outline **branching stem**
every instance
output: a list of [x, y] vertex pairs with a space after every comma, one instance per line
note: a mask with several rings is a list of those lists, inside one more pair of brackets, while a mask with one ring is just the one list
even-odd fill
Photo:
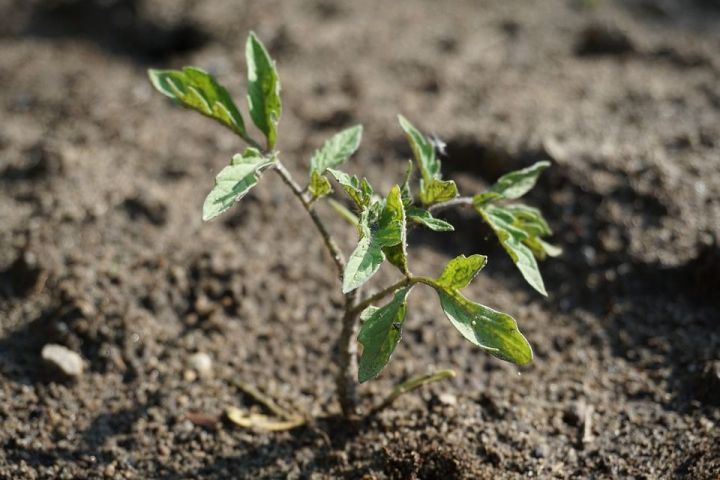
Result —
[[458, 197], [453, 199], [430, 206], [428, 210], [431, 214], [435, 214], [444, 210], [455, 207], [469, 207], [473, 206], [473, 197]]

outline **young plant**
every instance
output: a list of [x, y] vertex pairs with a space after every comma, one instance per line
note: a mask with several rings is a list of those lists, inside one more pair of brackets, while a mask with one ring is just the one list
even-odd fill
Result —
[[[403, 181], [384, 194], [375, 190], [366, 178], [351, 175], [339, 169], [359, 148], [363, 128], [358, 125], [339, 132], [325, 142], [310, 158], [307, 187], [300, 186], [283, 164], [275, 147], [282, 110], [279, 79], [275, 64], [258, 38], [251, 32], [246, 45], [248, 91], [247, 102], [249, 117], [265, 139], [262, 145], [248, 132], [242, 113], [225, 88], [206, 72], [194, 67], [186, 67], [181, 70], [149, 70], [149, 76], [155, 88], [178, 104], [214, 119], [238, 135], [249, 146], [217, 174], [214, 186], [203, 204], [203, 220], [210, 220], [225, 212], [252, 189], [267, 170], [278, 174], [311, 218], [335, 265], [345, 301], [340, 324], [337, 395], [345, 417], [356, 416], [358, 409], [356, 385], [376, 377], [388, 363], [401, 338], [411, 292], [417, 287], [428, 287], [436, 292], [441, 308], [453, 326], [469, 341], [497, 358], [520, 365], [528, 364], [533, 358], [532, 349], [511, 316], [466, 298], [461, 292], [487, 263], [487, 257], [477, 254], [453, 258], [437, 277], [413, 275], [408, 259], [407, 240], [411, 225], [449, 233], [455, 228], [436, 214], [450, 207], [472, 207], [491, 228], [528, 283], [543, 296], [546, 292], [536, 259], [559, 255], [561, 250], [543, 241], [552, 232], [538, 209], [514, 202], [534, 187], [540, 173], [550, 165], [546, 161], [502, 176], [488, 191], [471, 196], [460, 196], [455, 181], [443, 179], [440, 160], [434, 143], [404, 117], [399, 115], [400, 126], [407, 136], [419, 174], [416, 196], [412, 191], [414, 163], [410, 161]], [[334, 209], [357, 229], [358, 243], [347, 260], [313, 206], [326, 197]], [[279, 424], [235, 414], [237, 423], [271, 429], [301, 424], [297, 416], [289, 415], [249, 386], [244, 388], [286, 420]], [[386, 260], [400, 273], [400, 280], [370, 296], [363, 296], [361, 290]], [[432, 381], [451, 376], [452, 371], [442, 371], [413, 379], [400, 385], [374, 411], [387, 405], [400, 394]], [[344, 191], [352, 205], [351, 210], [328, 196], [333, 192], [332, 180]], [[362, 352], [357, 361], [357, 343], [362, 344]]]

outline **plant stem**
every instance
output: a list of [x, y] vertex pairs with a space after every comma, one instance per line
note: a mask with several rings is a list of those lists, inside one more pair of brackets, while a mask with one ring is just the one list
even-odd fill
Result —
[[336, 386], [338, 398], [344, 418], [351, 418], [357, 415], [357, 379], [358, 373], [357, 344], [356, 339], [359, 326], [355, 310], [359, 288], [346, 294], [345, 310], [342, 319], [342, 328], [338, 343], [339, 350], [338, 355], [338, 370], [336, 378]]
[[352, 313], [359, 314], [369, 306], [375, 303], [394, 292], [398, 289], [413, 283], [416, 283], [413, 277], [407, 277], [385, 288], [357, 304], [354, 308]]
[[434, 214], [447, 209], [460, 206], [461, 207], [471, 207], [473, 204], [473, 197], [458, 197], [453, 199], [430, 206], [427, 210], [431, 213]]
[[293, 178], [291, 174], [279, 160], [277, 160], [274, 169], [293, 192], [299, 200], [311, 218], [322, 238], [337, 268], [341, 281], [345, 266], [345, 260], [343, 255], [333, 238], [318, 215], [312, 208], [312, 202], [307, 198], [302, 189]]
[[[345, 294], [345, 303], [340, 336], [338, 340], [338, 373], [336, 379], [336, 388], [343, 415], [347, 418], [357, 415], [357, 395], [356, 391], [357, 365], [357, 344], [355, 340], [358, 328], [357, 315], [355, 309], [360, 288]], [[316, 212], [312, 208], [312, 202], [282, 163], [278, 160], [274, 168], [283, 180], [298, 198], [313, 221], [325, 244], [337, 268], [341, 283], [345, 268], [345, 259], [335, 241]]]

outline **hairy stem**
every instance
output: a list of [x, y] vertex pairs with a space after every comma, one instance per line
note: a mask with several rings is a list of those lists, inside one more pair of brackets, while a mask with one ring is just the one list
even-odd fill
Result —
[[341, 332], [338, 342], [338, 371], [336, 379], [336, 388], [340, 405], [345, 418], [351, 418], [357, 415], [357, 379], [358, 373], [357, 344], [356, 340], [359, 324], [357, 320], [358, 316], [355, 310], [359, 288], [346, 294], [345, 310], [343, 315]]
[[473, 197], [458, 197], [453, 199], [433, 205], [428, 208], [428, 211], [433, 214], [437, 213], [450, 208], [457, 207], [471, 207], [473, 204]]

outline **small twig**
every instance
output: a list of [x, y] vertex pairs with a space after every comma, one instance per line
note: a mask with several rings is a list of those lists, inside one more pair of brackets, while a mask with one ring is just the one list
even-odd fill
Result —
[[428, 207], [428, 211], [432, 214], [434, 214], [450, 208], [457, 207], [469, 207], [473, 206], [473, 197], [458, 197], [453, 199], [433, 205]]
[[273, 414], [286, 420], [293, 420], [303, 416], [292, 412], [280, 406], [269, 397], [264, 394], [252, 385], [240, 380], [235, 379], [230, 382], [247, 395], [251, 397]]
[[594, 407], [592, 405], [588, 405], [585, 410], [583, 424], [583, 432], [581, 440], [582, 444], [589, 444], [594, 440], [594, 436], [592, 431], [593, 425], [593, 421], [592, 419], [594, 411]]
[[448, 369], [444, 369], [436, 372], [432, 372], [427, 374], [411, 378], [411, 379], [396, 386], [388, 396], [380, 403], [371, 409], [368, 415], [369, 416], [375, 415], [392, 404], [397, 398], [404, 394], [415, 390], [423, 386], [434, 382], [443, 380], [448, 378], [452, 378], [456, 376], [455, 371]]

